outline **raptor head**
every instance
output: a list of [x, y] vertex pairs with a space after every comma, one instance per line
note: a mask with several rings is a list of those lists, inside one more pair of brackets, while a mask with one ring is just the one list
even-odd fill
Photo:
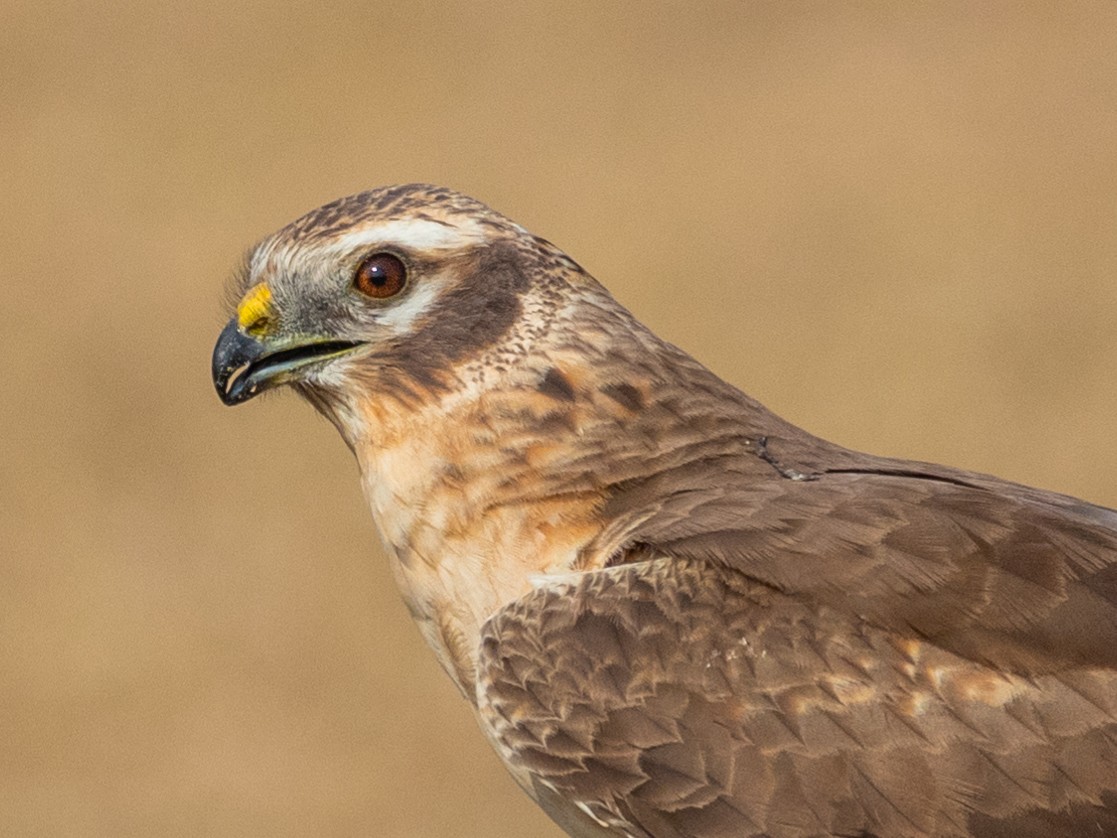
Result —
[[564, 295], [554, 290], [579, 284], [598, 287], [575, 263], [554, 247], [475, 200], [444, 188], [416, 184], [383, 188], [343, 198], [308, 213], [260, 243], [251, 252], [237, 290], [239, 304], [214, 349], [212, 372], [218, 394], [226, 405], [239, 404], [272, 387], [292, 383], [335, 421], [339, 395], [359, 390], [402, 399], [459, 385], [471, 364], [478, 372], [499, 369], [492, 354], [509, 355], [526, 344], [513, 333], [544, 328]]

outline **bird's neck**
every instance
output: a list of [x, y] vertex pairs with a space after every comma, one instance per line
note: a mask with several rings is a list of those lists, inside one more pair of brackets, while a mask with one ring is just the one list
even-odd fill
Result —
[[381, 397], [386, 388], [361, 387], [367, 401], [333, 406], [333, 417], [359, 460], [366, 495], [404, 597], [427, 640], [466, 696], [473, 697], [474, 667], [482, 624], [501, 608], [557, 575], [601, 568], [624, 544], [628, 533], [614, 510], [620, 505], [634, 522], [646, 513], [640, 503], [617, 504], [618, 494], [656, 475], [681, 473], [687, 463], [711, 457], [743, 456], [745, 469], [772, 470], [749, 446], [769, 425], [777, 435], [785, 423], [637, 324], [624, 310], [609, 300], [591, 300], [593, 314], [578, 313], [568, 321], [590, 325], [571, 332], [559, 325], [532, 339], [530, 351], [518, 354], [511, 348], [528, 342], [514, 334], [495, 364], [491, 358], [453, 372], [446, 387], [411, 398]]
[[572, 572], [584, 559], [583, 550], [601, 530], [599, 511], [606, 493], [593, 481], [579, 481], [573, 471], [578, 454], [568, 441], [601, 420], [568, 400], [565, 393], [548, 392], [548, 386], [564, 389], [560, 383], [543, 384], [546, 371], [525, 369], [498, 388], [453, 393], [419, 409], [399, 403], [380, 405], [368, 423], [367, 432], [353, 447], [361, 468], [365, 493], [403, 595], [422, 632], [462, 691], [472, 697], [474, 659], [483, 622], [503, 606], [525, 594], [550, 575]]
[[[600, 539], [604, 524], [601, 512], [611, 489], [610, 463], [601, 453], [611, 444], [623, 445], [623, 435], [656, 384], [650, 380], [624, 381], [608, 371], [630, 369], [634, 360], [646, 367], [659, 342], [595, 284], [589, 282], [557, 308], [546, 300], [526, 300], [517, 329], [483, 356], [447, 372], [440, 386], [411, 396], [395, 381], [345, 388], [345, 392], [367, 394], [360, 403], [331, 403], [324, 410], [337, 424], [359, 461], [366, 496], [404, 597], [423, 634], [463, 692], [472, 697], [474, 663], [482, 624], [501, 608], [556, 575], [603, 565], [611, 548]], [[657, 442], [644, 437], [634, 442], [645, 449]]]

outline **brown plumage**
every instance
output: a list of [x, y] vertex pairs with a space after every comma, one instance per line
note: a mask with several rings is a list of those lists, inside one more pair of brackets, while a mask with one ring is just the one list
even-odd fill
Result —
[[[777, 417], [642, 326], [568, 256], [472, 199], [435, 187], [406, 185], [363, 193], [316, 210], [259, 244], [251, 257], [239, 310], [214, 349], [214, 378], [223, 401], [237, 403], [270, 386], [290, 381], [336, 424], [361, 466], [365, 490], [405, 598], [430, 645], [474, 708], [490, 740], [517, 780], [571, 835], [694, 838], [831, 836], [1035, 838], [1117, 834], [1117, 512], [981, 474], [858, 453], [818, 439]], [[406, 284], [354, 288], [354, 275], [372, 254], [406, 272]]]

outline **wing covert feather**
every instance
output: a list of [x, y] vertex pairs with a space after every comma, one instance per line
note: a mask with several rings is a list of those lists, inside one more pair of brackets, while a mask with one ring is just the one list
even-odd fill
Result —
[[587, 836], [678, 836], [682, 838], [841, 836], [995, 836], [1042, 828], [1049, 838], [1082, 834], [1087, 827], [1117, 835], [1117, 681], [1109, 670], [1087, 667], [1029, 677], [1001, 672], [914, 635], [890, 631], [845, 609], [789, 595], [724, 565], [695, 559], [662, 557], [585, 574], [577, 583], [542, 587], [496, 614], [484, 627], [479, 677], [480, 712], [513, 770], [526, 770], [544, 806], [563, 824], [571, 823], [563, 807], [579, 809]]
[[970, 659], [1015, 672], [1039, 674], [1082, 664], [1117, 668], [1117, 515], [1109, 510], [974, 474], [974, 484], [880, 473], [826, 474], [810, 481], [739, 479], [728, 472], [719, 475], [719, 485], [693, 487], [682, 498], [663, 493], [660, 506], [625, 533], [628, 540], [666, 554], [725, 566], [794, 596], [856, 614], [878, 627], [923, 638]]

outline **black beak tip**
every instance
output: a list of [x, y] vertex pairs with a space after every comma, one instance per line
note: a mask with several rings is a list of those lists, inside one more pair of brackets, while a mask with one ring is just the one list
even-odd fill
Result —
[[230, 406], [242, 403], [257, 393], [257, 387], [249, 384], [247, 373], [249, 366], [262, 355], [263, 349], [259, 342], [240, 331], [235, 319], [229, 322], [221, 333], [216, 343], [212, 358], [212, 379], [218, 396], [225, 405]]

